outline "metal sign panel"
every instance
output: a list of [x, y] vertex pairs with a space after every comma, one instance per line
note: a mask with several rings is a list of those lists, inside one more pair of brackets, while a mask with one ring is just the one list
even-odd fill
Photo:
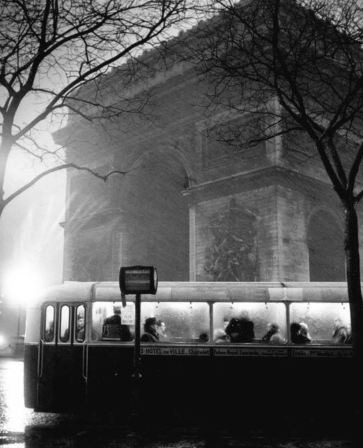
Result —
[[119, 280], [121, 292], [124, 294], [156, 294], [158, 284], [158, 280], [157, 271], [155, 267], [149, 266], [133, 266], [131, 267], [121, 267], [120, 272], [120, 278]]

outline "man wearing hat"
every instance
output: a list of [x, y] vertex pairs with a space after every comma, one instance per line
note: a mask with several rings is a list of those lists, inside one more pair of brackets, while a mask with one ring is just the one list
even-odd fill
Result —
[[156, 318], [154, 317], [150, 317], [145, 320], [144, 327], [144, 332], [141, 338], [142, 343], [143, 342], [159, 342], [158, 323]]

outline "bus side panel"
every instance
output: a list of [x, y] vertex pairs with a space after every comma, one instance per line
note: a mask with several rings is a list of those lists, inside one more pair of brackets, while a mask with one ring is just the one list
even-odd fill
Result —
[[131, 411], [132, 389], [132, 383], [134, 348], [132, 345], [96, 346], [89, 345], [88, 350], [88, 408], [104, 413], [111, 412], [116, 412], [119, 414], [129, 415]]
[[[141, 370], [142, 374], [140, 403], [142, 416], [148, 421], [153, 417], [149, 413], [155, 402], [158, 409], [154, 416], [156, 420], [160, 418], [164, 421], [183, 415], [186, 420], [202, 422], [209, 417], [211, 409], [215, 409], [215, 396], [219, 394], [219, 389], [222, 385], [215, 383], [213, 375], [213, 360], [212, 356], [184, 355], [158, 356], [149, 355], [141, 357]], [[176, 351], [183, 350], [184, 347], [175, 347]], [[185, 351], [191, 348], [186, 346]]]
[[212, 380], [212, 356], [141, 356], [139, 389], [135, 389], [136, 384], [134, 380], [134, 346], [106, 345], [100, 346], [89, 346], [88, 381], [88, 408], [103, 413], [115, 413], [127, 417], [131, 415], [137, 405], [142, 414], [150, 424], [153, 417], [157, 418], [162, 415], [163, 419], [173, 418], [173, 412], [186, 414], [190, 418], [199, 418], [207, 415], [206, 411], [213, 402], [214, 391], [210, 388], [215, 386]]
[[[261, 421], [265, 420], [272, 423], [281, 420], [282, 416], [306, 419], [306, 415], [329, 421], [338, 408], [345, 409], [347, 398], [353, 391], [349, 380], [353, 373], [353, 359], [342, 356], [293, 358], [291, 356], [279, 357], [270, 356], [148, 356], [142, 356], [141, 361], [142, 378], [141, 385], [141, 411], [147, 413], [146, 418], [150, 419], [150, 408], [155, 402], [163, 404], [158, 407], [158, 418], [167, 418], [172, 411], [192, 419], [221, 422]], [[163, 409], [166, 413], [162, 416]]]
[[57, 412], [70, 412], [84, 409], [86, 402], [86, 381], [83, 375], [84, 364], [83, 363], [83, 345], [64, 345], [44, 344], [42, 358], [41, 375], [39, 379], [38, 394], [39, 392], [38, 410]]
[[[270, 356], [271, 357], [238, 357], [214, 358], [213, 379], [214, 385], [214, 409], [221, 409], [228, 412], [221, 412], [217, 420], [237, 421], [241, 419], [245, 421], [249, 419], [268, 422], [272, 424], [282, 418], [293, 418], [306, 422], [307, 416], [324, 421], [330, 421], [338, 409], [347, 409], [347, 399], [353, 391], [349, 380], [353, 372], [353, 359], [344, 357], [331, 357], [321, 358], [317, 357], [295, 358], [290, 357], [282, 358]], [[210, 418], [216, 418], [215, 414]]]
[[24, 351], [24, 403], [27, 408], [37, 408], [37, 395], [38, 373], [38, 367], [39, 345], [35, 343], [33, 344], [25, 344]]

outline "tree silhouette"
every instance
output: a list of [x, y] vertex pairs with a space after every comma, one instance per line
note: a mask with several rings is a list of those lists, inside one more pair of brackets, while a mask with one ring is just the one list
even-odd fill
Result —
[[[112, 169], [106, 173], [93, 172], [89, 167], [63, 163], [61, 148], [55, 150], [44, 144], [36, 131], [42, 127], [47, 132], [56, 123], [61, 125], [66, 116], [65, 107], [73, 114], [79, 114], [90, 120], [102, 117], [106, 119], [130, 112], [140, 112], [143, 106], [113, 92], [113, 100], [105, 102], [101, 92], [90, 99], [85, 95], [80, 94], [90, 83], [92, 89], [97, 89], [99, 77], [113, 67], [137, 56], [141, 50], [157, 44], [178, 26], [179, 22], [188, 18], [188, 0], [126, 0], [121, 2], [113, 0], [35, 0], [30, 2], [26, 0], [9, 0], [0, 4], [0, 216], [7, 204], [43, 177], [57, 170], [71, 168], [86, 170], [104, 180], [116, 173], [125, 174], [121, 169]], [[4, 197], [4, 180], [10, 154], [15, 148], [44, 163], [44, 171], [19, 189]], [[128, 76], [135, 75], [132, 71], [132, 64], [128, 64]], [[46, 118], [53, 119], [43, 125]]]
[[[199, 43], [194, 54], [202, 73], [208, 77], [213, 88], [209, 98], [211, 115], [227, 109], [234, 120], [228, 131], [228, 143], [234, 146], [236, 152], [243, 152], [257, 142], [278, 138], [291, 144], [283, 144], [283, 150], [306, 160], [318, 157], [332, 186], [339, 198], [344, 212], [345, 228], [344, 243], [347, 279], [353, 338], [353, 351], [356, 359], [363, 360], [363, 308], [361, 288], [357, 207], [363, 196], [360, 178], [361, 163], [363, 155], [363, 11], [360, 3], [352, 0], [262, 0], [235, 2], [231, 0], [217, 0], [212, 3], [213, 19], [205, 21], [196, 31]], [[238, 126], [238, 117], [252, 116], [255, 120], [254, 135], [249, 135], [249, 141], [243, 140], [243, 126]], [[226, 141], [221, 133], [220, 139]]]

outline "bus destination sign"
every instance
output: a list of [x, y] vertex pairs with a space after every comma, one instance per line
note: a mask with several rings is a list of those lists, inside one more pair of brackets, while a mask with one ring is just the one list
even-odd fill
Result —
[[157, 271], [155, 267], [149, 266], [146, 267], [142, 266], [133, 266], [129, 267], [121, 267], [119, 281], [120, 285], [120, 289], [123, 294], [156, 294], [158, 284], [158, 280]]

